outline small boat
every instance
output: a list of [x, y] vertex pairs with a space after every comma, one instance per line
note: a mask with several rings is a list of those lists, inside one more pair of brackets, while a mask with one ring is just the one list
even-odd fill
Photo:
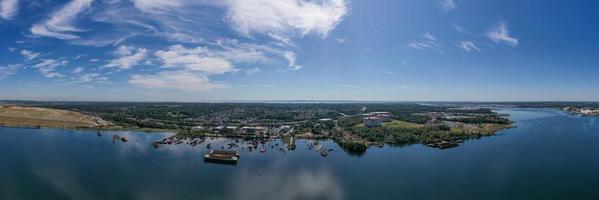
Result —
[[103, 136], [102, 135], [100, 131], [97, 131], [97, 136], [99, 137]]
[[123, 143], [126, 143], [128, 140], [124, 137], [122, 137], [120, 138]]
[[204, 161], [207, 162], [220, 163], [225, 164], [229, 164], [236, 165], [239, 158], [237, 152], [231, 151], [210, 151], [209, 153], [204, 155]]
[[266, 148], [261, 148], [260, 151], [261, 153], [265, 153], [266, 152]]
[[379, 145], [379, 148], [383, 148], [384, 146], [384, 144], [383, 143], [379, 143], [378, 147]]
[[117, 135], [113, 135], [112, 139], [112, 143], [114, 143], [120, 139], [121, 138]]
[[323, 157], [329, 156], [328, 155], [328, 151], [324, 148], [323, 147], [320, 151], [320, 155]]

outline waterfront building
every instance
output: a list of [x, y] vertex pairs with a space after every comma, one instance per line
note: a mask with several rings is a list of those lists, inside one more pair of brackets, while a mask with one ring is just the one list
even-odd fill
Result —
[[363, 120], [364, 125], [367, 127], [374, 127], [382, 125], [383, 119], [379, 117], [364, 117]]

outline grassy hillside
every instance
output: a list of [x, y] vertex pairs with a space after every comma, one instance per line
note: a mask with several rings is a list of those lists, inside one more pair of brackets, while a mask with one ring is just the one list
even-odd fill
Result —
[[19, 127], [39, 127], [62, 128], [90, 128], [109, 125], [108, 123], [98, 118], [76, 112], [64, 110], [32, 107], [10, 106], [0, 106], [0, 125]]

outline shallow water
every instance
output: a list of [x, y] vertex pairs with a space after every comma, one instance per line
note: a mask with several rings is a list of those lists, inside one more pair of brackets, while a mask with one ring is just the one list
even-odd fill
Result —
[[[73, 131], [54, 129], [24, 129], [0, 128], [0, 199], [437, 199], [441, 198], [458, 199], [599, 199], [599, 190], [595, 190], [599, 183], [599, 144], [599, 125], [597, 118], [573, 116], [556, 110], [542, 109], [514, 109], [500, 111], [509, 114], [517, 127], [499, 132], [496, 136], [467, 141], [457, 148], [441, 150], [418, 145], [399, 147], [370, 148], [364, 155], [356, 156], [346, 154], [332, 141], [320, 141], [323, 146], [335, 150], [323, 159], [316, 150], [308, 150], [307, 140], [297, 140], [297, 150], [284, 153], [268, 147], [266, 153], [242, 151], [240, 162], [235, 166], [206, 163], [201, 159], [206, 150], [205, 144], [194, 147], [187, 145], [171, 145], [155, 150], [149, 143], [168, 137], [169, 133], [105, 132], [102, 137], [97, 137], [95, 132]], [[112, 143], [111, 138], [114, 134], [128, 137], [129, 143]], [[212, 145], [217, 148], [230, 141], [219, 139]]]

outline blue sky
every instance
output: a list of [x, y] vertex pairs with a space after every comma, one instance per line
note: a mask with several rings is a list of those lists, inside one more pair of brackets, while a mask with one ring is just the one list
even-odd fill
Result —
[[208, 101], [231, 100], [340, 100], [419, 101], [437, 100], [506, 101], [599, 100], [599, 27], [598, 1], [518, 0], [487, 1], [465, 0], [245, 0], [67, 0], [0, 0], [0, 75], [0, 99], [95, 101]]

